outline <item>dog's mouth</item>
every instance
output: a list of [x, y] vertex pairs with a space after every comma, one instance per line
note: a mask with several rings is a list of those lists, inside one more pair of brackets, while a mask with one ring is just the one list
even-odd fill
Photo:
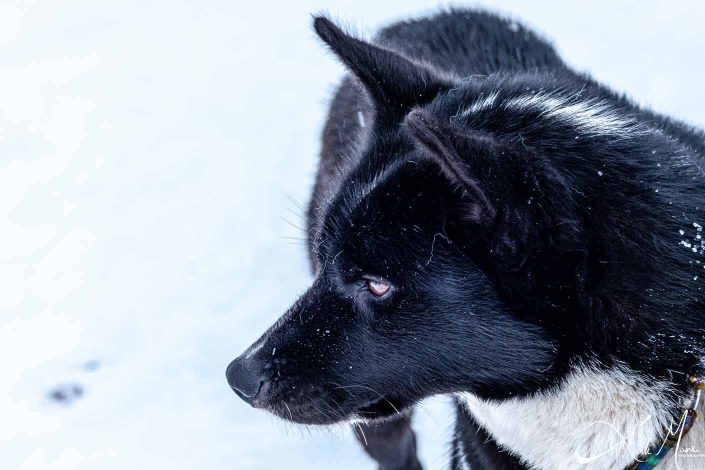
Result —
[[399, 400], [393, 397], [378, 397], [357, 409], [356, 415], [364, 419], [372, 419], [383, 418], [399, 414], [406, 408], [406, 405]]
[[400, 414], [408, 407], [400, 400], [390, 397], [376, 397], [359, 406], [348, 407], [338, 402], [329, 403], [322, 401], [299, 403], [285, 402], [287, 401], [276, 402], [264, 407], [268, 411], [283, 419], [297, 423], [315, 425], [327, 425], [345, 421], [355, 418], [365, 420], [365, 421], [385, 418]]

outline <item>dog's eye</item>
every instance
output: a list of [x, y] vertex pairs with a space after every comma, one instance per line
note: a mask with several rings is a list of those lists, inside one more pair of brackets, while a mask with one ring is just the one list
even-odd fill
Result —
[[378, 297], [381, 297], [387, 294], [391, 288], [390, 284], [384, 281], [374, 280], [369, 278], [366, 282], [367, 289], [373, 294]]

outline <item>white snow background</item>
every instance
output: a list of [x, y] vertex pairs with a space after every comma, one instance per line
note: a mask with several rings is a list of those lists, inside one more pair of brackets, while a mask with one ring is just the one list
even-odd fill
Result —
[[[75, 1], [7, 2], [0, 4], [0, 469], [180, 469], [373, 468], [345, 425], [329, 431], [290, 425], [247, 406], [230, 391], [224, 377], [224, 368], [269, 326], [310, 282], [304, 247], [286, 238], [302, 235], [286, 221], [302, 226], [299, 206], [307, 203], [319, 149], [319, 136], [328, 101], [343, 69], [313, 36], [310, 14], [324, 10], [366, 35], [388, 21], [435, 10], [427, 0], [275, 2]], [[553, 40], [567, 61], [651, 107], [705, 127], [705, 4], [701, 2], [528, 2], [516, 0], [483, 3], [529, 23]], [[415, 415], [421, 454], [428, 469], [445, 467], [453, 414], [445, 398], [428, 400]], [[47, 397], [57, 385], [79, 383], [85, 393], [71, 404], [58, 404]]]

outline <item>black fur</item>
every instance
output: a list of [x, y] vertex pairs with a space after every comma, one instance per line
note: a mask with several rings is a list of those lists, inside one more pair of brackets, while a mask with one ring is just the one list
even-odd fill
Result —
[[457, 415], [455, 433], [452, 444], [451, 469], [462, 469], [462, 460], [471, 465], [472, 470], [513, 470], [525, 468], [518, 459], [499, 447], [485, 430], [477, 424], [469, 414], [465, 412], [461, 405], [457, 403]]
[[[310, 254], [316, 275], [312, 286], [248, 353], [233, 362], [227, 371], [230, 384], [247, 401], [293, 422], [324, 424], [354, 417], [370, 420], [390, 418], [427, 396], [465, 391], [494, 400], [527, 394], [557, 385], [575, 359], [589, 358], [607, 366], [618, 361], [685, 391], [685, 373], [699, 373], [705, 311], [701, 284], [705, 275], [698, 226], [704, 224], [703, 133], [639, 107], [589, 78], [567, 68], [550, 45], [522, 26], [480, 11], [454, 10], [423, 19], [399, 23], [383, 30], [371, 44], [348, 36], [323, 17], [314, 20], [317, 33], [352, 72], [336, 93], [324, 131], [320, 165], [308, 218]], [[502, 452], [459, 407], [458, 437], [473, 468], [520, 468], [520, 462]], [[395, 432], [379, 432], [369, 451], [386, 468], [405, 468], [412, 450], [407, 416], [402, 412]], [[516, 105], [529, 95], [539, 100], [560, 99], [565, 113], [547, 113], [543, 107]], [[391, 292], [379, 299], [366, 288], [369, 278], [391, 283]], [[393, 463], [392, 444], [400, 445], [399, 462]], [[469, 106], [484, 100], [489, 104], [466, 113]]]

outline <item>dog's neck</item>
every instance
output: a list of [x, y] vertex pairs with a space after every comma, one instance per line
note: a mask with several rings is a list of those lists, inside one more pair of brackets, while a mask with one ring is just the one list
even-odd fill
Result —
[[[498, 401], [483, 400], [469, 393], [462, 393], [458, 395], [475, 421], [485, 428], [500, 446], [510, 451], [530, 467], [545, 470], [572, 468], [606, 468], [623, 469], [662, 438], [664, 428], [670, 424], [678, 407], [678, 399], [670, 385], [656, 381], [648, 384], [640, 375], [622, 366], [606, 370], [584, 365], [573, 370], [560, 385], [554, 389], [527, 397]], [[705, 451], [705, 425], [698, 422], [680, 445], [693, 444], [701, 452]], [[694, 464], [705, 465], [705, 460], [680, 459], [676, 467], [674, 456], [668, 455], [658, 469], [677, 468], [684, 470]]]

